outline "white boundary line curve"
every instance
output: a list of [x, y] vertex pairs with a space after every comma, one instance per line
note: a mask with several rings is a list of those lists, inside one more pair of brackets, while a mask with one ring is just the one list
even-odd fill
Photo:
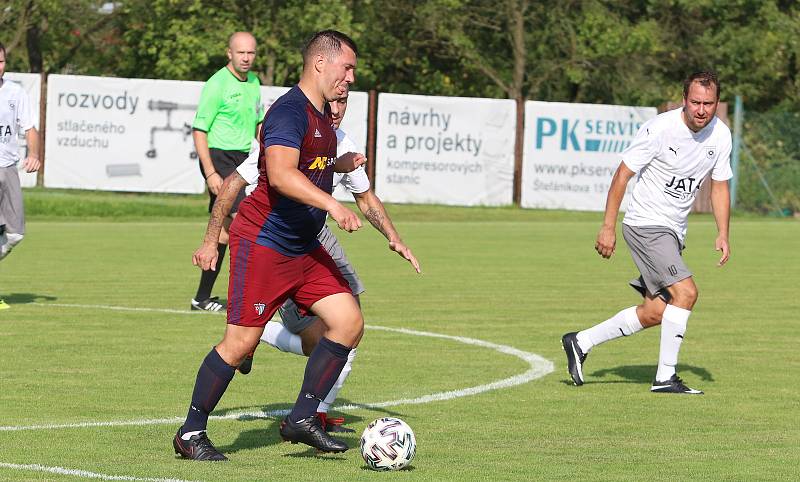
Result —
[[[396, 328], [367, 324], [366, 329], [394, 332], [414, 336], [420, 336], [450, 340], [469, 345], [482, 347], [519, 358], [529, 364], [529, 369], [523, 373], [489, 383], [467, 388], [425, 395], [420, 397], [370, 403], [333, 406], [336, 410], [345, 411], [364, 409], [384, 408], [402, 405], [411, 405], [442, 401], [479, 394], [485, 392], [520, 385], [541, 378], [554, 371], [553, 362], [533, 353], [523, 351], [510, 346], [493, 343], [477, 339], [401, 328]], [[169, 417], [165, 418], [126, 420], [16, 426], [0, 426], [0, 431], [25, 431], [99, 427], [140, 426], [166, 424], [172, 424], [184, 420], [180, 417]], [[104, 305], [33, 303], [37, 305], [82, 308], [107, 309], [118, 311], [138, 311], [189, 314], [197, 314], [197, 311], [166, 309], [125, 307]], [[221, 420], [283, 417], [290, 410], [261, 411], [241, 411], [220, 415], [211, 415], [210, 419]]]
[[182, 479], [164, 478], [144, 478], [129, 476], [121, 476], [109, 475], [82, 470], [70, 469], [59, 467], [51, 467], [38, 464], [16, 464], [0, 462], [0, 468], [41, 472], [86, 478], [114, 481], [158, 482], [191, 482]]
[[[383, 408], [401, 405], [411, 405], [442, 401], [479, 394], [488, 391], [517, 386], [541, 378], [554, 371], [553, 362], [533, 353], [523, 351], [510, 346], [493, 343], [477, 339], [401, 328], [395, 328], [376, 325], [364, 325], [368, 329], [450, 340], [469, 345], [483, 347], [518, 358], [528, 363], [529, 369], [523, 373], [489, 383], [467, 388], [436, 393], [419, 397], [370, 403], [335, 406], [336, 410], [345, 411], [360, 409]], [[57, 424], [51, 424], [20, 426], [0, 426], [0, 431], [27, 431], [98, 427], [139, 426], [178, 423], [183, 420], [180, 416], [167, 418]], [[180, 479], [160, 478], [141, 478], [129, 476], [116, 476], [59, 467], [50, 467], [37, 464], [15, 464], [0, 462], [0, 468], [45, 472], [100, 480], [156, 482], [187, 482]], [[106, 305], [31, 303], [40, 306], [104, 309], [118, 311], [157, 312], [173, 314], [190, 314], [207, 313], [167, 309], [125, 307]], [[271, 418], [285, 416], [290, 410], [262, 411], [236, 412], [208, 417], [217, 420], [245, 420], [255, 418]]]

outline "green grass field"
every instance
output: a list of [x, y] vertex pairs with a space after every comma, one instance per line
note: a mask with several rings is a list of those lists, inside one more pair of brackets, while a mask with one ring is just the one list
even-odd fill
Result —
[[[397, 328], [476, 339], [533, 353], [553, 362], [556, 371], [524, 384], [441, 401], [341, 411], [358, 433], [344, 438], [354, 448], [344, 454], [319, 456], [303, 446], [280, 443], [276, 417], [234, 416], [239, 413], [288, 409], [297, 395], [305, 359], [261, 345], [251, 375], [236, 376], [221, 403], [209, 425], [209, 436], [232, 461], [224, 464], [195, 463], [175, 458], [170, 441], [187, 409], [197, 367], [224, 330], [224, 316], [187, 311], [199, 274], [189, 261], [204, 232], [202, 197], [175, 198], [173, 209], [158, 210], [163, 198], [65, 194], [29, 192], [28, 238], [0, 266], [0, 294], [13, 308], [0, 312], [0, 480], [73, 480], [103, 475], [114, 480], [738, 480], [798, 480], [800, 426], [797, 297], [800, 272], [796, 250], [800, 232], [799, 222], [743, 217], [732, 220], [732, 261], [720, 270], [713, 244], [715, 229], [711, 216], [692, 216], [685, 255], [701, 292], [681, 353], [679, 372], [689, 385], [707, 391], [699, 397], [653, 395], [648, 392], [658, 355], [658, 328], [595, 348], [587, 361], [584, 387], [569, 385], [560, 340], [562, 333], [597, 323], [639, 300], [626, 283], [635, 271], [623, 242], [613, 260], [603, 261], [592, 249], [601, 214], [404, 206], [388, 206], [399, 229], [420, 260], [425, 274], [419, 276], [370, 228], [340, 238], [368, 289], [362, 299], [368, 328], [339, 404], [378, 404], [484, 385], [525, 373], [532, 367], [522, 359], [486, 346], [380, 329]], [[367, 470], [357, 449], [358, 435], [370, 420], [388, 414], [405, 419], [415, 430], [419, 450], [410, 470], [380, 474]], [[214, 290], [225, 297], [227, 268]], [[153, 211], [149, 220], [137, 213], [144, 203]]]

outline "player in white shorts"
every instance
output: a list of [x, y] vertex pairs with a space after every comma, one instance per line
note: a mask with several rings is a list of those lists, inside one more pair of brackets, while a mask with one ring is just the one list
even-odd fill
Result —
[[[411, 263], [417, 273], [421, 272], [419, 264], [412, 252], [403, 242], [380, 200], [372, 191], [369, 179], [362, 164], [351, 172], [334, 174], [333, 187], [341, 184], [353, 195], [357, 205], [369, 222], [389, 240], [389, 248]], [[260, 341], [283, 351], [305, 356], [309, 356], [325, 332], [325, 326], [318, 317], [301, 315], [291, 298], [279, 309], [283, 323], [271, 321], [266, 325]], [[364, 288], [337, 239], [326, 224], [318, 235], [320, 242], [336, 263], [341, 273], [348, 282], [357, 301]], [[247, 195], [254, 190], [259, 178], [258, 166], [259, 142], [254, 140], [249, 156], [224, 183], [232, 186], [224, 189], [238, 189], [246, 185]], [[330, 392], [320, 404], [317, 411], [326, 430], [336, 432], [353, 432], [342, 426], [343, 418], [327, 418], [328, 409], [336, 398], [351, 370], [351, 366], [357, 350], [353, 349], [348, 356], [345, 366]], [[357, 147], [339, 126], [346, 111], [348, 96], [330, 103], [333, 121], [337, 137], [337, 153], [339, 157], [357, 152]], [[239, 367], [240, 374], [247, 374], [251, 370], [253, 357], [250, 353]], [[364, 157], [360, 153], [356, 157]]]
[[[4, 45], [0, 42], [0, 260], [6, 257], [23, 239], [25, 232], [25, 225], [23, 199], [17, 165], [19, 161], [19, 150], [18, 137], [23, 133], [27, 143], [27, 156], [23, 162], [23, 167], [28, 173], [37, 171], [42, 166], [38, 156], [39, 148], [39, 137], [30, 112], [30, 104], [27, 94], [19, 84], [3, 79], [6, 63], [6, 51]], [[0, 298], [0, 310], [10, 307]]]
[[629, 179], [638, 173], [623, 224], [623, 234], [641, 276], [630, 284], [644, 295], [644, 303], [621, 311], [609, 319], [583, 331], [564, 334], [562, 344], [567, 356], [568, 370], [575, 385], [584, 384], [583, 364], [592, 347], [619, 337], [631, 335], [645, 328], [661, 324], [660, 352], [657, 371], [650, 391], [656, 393], [700, 394], [704, 392], [687, 387], [675, 372], [679, 350], [686, 331], [687, 322], [698, 296], [697, 287], [681, 256], [687, 229], [687, 218], [702, 183], [711, 182], [711, 201], [718, 232], [714, 248], [722, 253], [718, 266], [724, 265], [731, 255], [728, 239], [730, 211], [729, 180], [732, 176], [730, 157], [732, 144], [730, 129], [715, 115], [719, 100], [720, 85], [715, 72], [697, 72], [685, 79], [683, 107], [660, 114], [642, 125], [633, 142], [622, 154], [622, 161], [614, 176], [608, 194], [603, 225], [598, 235], [595, 249], [604, 258], [610, 258], [615, 250], [617, 216]]

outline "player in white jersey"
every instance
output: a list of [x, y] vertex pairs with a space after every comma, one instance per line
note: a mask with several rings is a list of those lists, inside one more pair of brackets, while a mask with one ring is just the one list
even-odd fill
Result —
[[621, 311], [608, 320], [583, 331], [564, 334], [562, 344], [567, 356], [569, 374], [576, 386], [584, 384], [583, 364], [590, 350], [595, 346], [618, 337], [631, 335], [645, 328], [661, 325], [660, 351], [657, 371], [650, 391], [656, 393], [700, 394], [704, 392], [687, 387], [676, 373], [678, 353], [686, 331], [687, 322], [698, 296], [697, 288], [682, 258], [688, 215], [702, 182], [711, 182], [711, 201], [718, 232], [714, 248], [722, 253], [718, 266], [725, 265], [730, 255], [728, 238], [730, 210], [729, 180], [732, 176], [730, 164], [731, 134], [727, 126], [715, 115], [719, 100], [720, 84], [714, 72], [698, 72], [689, 76], [684, 83], [683, 107], [660, 114], [642, 125], [633, 142], [622, 155], [622, 160], [609, 189], [603, 225], [598, 235], [595, 249], [604, 258], [610, 258], [615, 251], [617, 216], [628, 181], [638, 173], [623, 224], [623, 235], [641, 276], [630, 284], [644, 296], [644, 303]]
[[[382, 203], [372, 190], [369, 179], [363, 166], [364, 156], [357, 153], [358, 149], [355, 144], [339, 126], [347, 109], [348, 95], [330, 103], [333, 122], [337, 137], [337, 156], [355, 155], [357, 167], [349, 173], [334, 173], [333, 188], [341, 184], [352, 194], [360, 210], [375, 228], [387, 238], [390, 249], [409, 261], [417, 272], [421, 272], [419, 264], [411, 250], [405, 245], [388, 215]], [[269, 321], [260, 340], [282, 351], [308, 356], [325, 333], [326, 327], [317, 316], [300, 315], [297, 305], [290, 299], [279, 309], [283, 323]], [[341, 273], [348, 282], [355, 298], [359, 302], [359, 295], [364, 292], [364, 287], [335, 236], [326, 225], [318, 235], [318, 239], [334, 260]], [[353, 432], [343, 426], [344, 419], [327, 417], [328, 409], [336, 398], [350, 372], [357, 349], [352, 349], [349, 354], [345, 366], [330, 392], [320, 404], [317, 410], [326, 430], [334, 432]], [[249, 156], [224, 183], [232, 186], [224, 189], [241, 189], [245, 182], [248, 196], [255, 188], [259, 177], [258, 166], [259, 144], [254, 140]], [[239, 367], [240, 373], [247, 374], [251, 370], [253, 357], [251, 352]]]
[[[30, 110], [30, 103], [26, 93], [19, 84], [3, 79], [6, 63], [6, 51], [4, 45], [0, 42], [0, 260], [9, 254], [13, 248], [21, 242], [25, 233], [25, 226], [23, 200], [17, 165], [19, 161], [19, 151], [18, 138], [23, 132], [27, 143], [27, 156], [23, 162], [23, 167], [28, 173], [37, 171], [42, 166], [38, 156], [39, 140], [38, 133], [34, 126]], [[8, 309], [8, 305], [0, 298], [0, 309]]]

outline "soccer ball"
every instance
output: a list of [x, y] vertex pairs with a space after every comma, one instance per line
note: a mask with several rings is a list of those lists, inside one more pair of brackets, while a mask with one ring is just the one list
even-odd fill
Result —
[[415, 456], [416, 448], [416, 441], [412, 429], [403, 421], [397, 418], [385, 417], [371, 422], [365, 429], [361, 437], [360, 443], [361, 453], [368, 467], [373, 470], [382, 471], [400, 470], [407, 466]]

